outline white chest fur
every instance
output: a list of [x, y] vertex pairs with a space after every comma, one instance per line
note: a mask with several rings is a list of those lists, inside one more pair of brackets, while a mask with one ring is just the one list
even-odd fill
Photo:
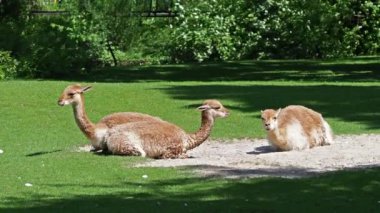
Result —
[[146, 152], [144, 151], [141, 138], [136, 134], [133, 132], [124, 132], [124, 136], [126, 139], [126, 143], [128, 143], [137, 149], [140, 153], [142, 157], [144, 157], [146, 156]]
[[106, 128], [100, 128], [95, 130], [95, 137], [92, 142], [92, 145], [97, 148], [103, 148], [103, 147], [105, 144], [105, 138], [108, 133], [108, 129]]
[[309, 147], [308, 139], [300, 123], [301, 122], [295, 121], [286, 126], [287, 139], [289, 146], [292, 150], [302, 150]]

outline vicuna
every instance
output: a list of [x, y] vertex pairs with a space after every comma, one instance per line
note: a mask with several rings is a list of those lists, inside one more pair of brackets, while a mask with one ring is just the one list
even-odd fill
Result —
[[328, 123], [323, 118], [321, 114], [303, 106], [297, 105], [291, 105], [281, 109], [276, 110], [268, 109], [261, 111], [261, 117], [264, 127], [267, 132], [267, 138], [270, 144], [275, 147], [278, 151], [301, 150], [311, 148], [317, 146], [327, 145], [333, 143], [333, 133]]
[[177, 126], [168, 122], [164, 121], [157, 117], [139, 113], [127, 112], [115, 113], [105, 117], [95, 124], [90, 121], [85, 111], [84, 104], [84, 92], [88, 91], [91, 87], [83, 87], [79, 85], [69, 85], [63, 92], [59, 98], [58, 102], [59, 106], [72, 105], [75, 119], [78, 126], [90, 141], [93, 146], [96, 150], [104, 150], [119, 155], [145, 156], [153, 158], [173, 158], [186, 157], [186, 151], [195, 148], [204, 142], [210, 135], [216, 117], [226, 117], [229, 113], [227, 109], [217, 100], [206, 100], [198, 109], [202, 112], [201, 127], [197, 132], [189, 134]]
[[74, 114], [75, 121], [80, 129], [84, 134], [90, 141], [95, 151], [96, 150], [107, 150], [104, 137], [106, 136], [109, 129], [117, 125], [133, 122], [140, 121], [152, 121], [161, 120], [161, 119], [146, 114], [131, 112], [124, 112], [114, 113], [104, 117], [99, 122], [95, 124], [90, 121], [86, 113], [84, 103], [84, 93], [90, 90], [91, 86], [82, 87], [82, 86], [78, 84], [74, 84], [66, 87], [60, 96], [58, 100], [58, 105], [63, 106], [68, 105], [72, 105]]
[[189, 134], [177, 126], [168, 122], [162, 120], [153, 122], [134, 122], [116, 126], [110, 129], [108, 136], [105, 139], [107, 145], [110, 152], [120, 155], [128, 155], [145, 156], [153, 158], [187, 158], [186, 152], [202, 144], [209, 136], [213, 127], [215, 118], [228, 116], [229, 112], [218, 100], [207, 100], [197, 109], [201, 111], [201, 127], [197, 132]]

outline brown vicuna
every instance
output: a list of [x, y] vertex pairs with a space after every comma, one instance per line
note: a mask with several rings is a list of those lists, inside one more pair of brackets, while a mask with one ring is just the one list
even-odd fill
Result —
[[202, 122], [201, 127], [196, 133], [190, 134], [186, 134], [181, 128], [155, 117], [145, 114], [130, 112], [121, 112], [112, 114], [105, 117], [95, 124], [90, 121], [85, 111], [84, 104], [84, 92], [89, 91], [90, 87], [83, 87], [77, 84], [68, 86], [59, 97], [58, 103], [60, 106], [71, 105], [73, 106], [75, 120], [78, 126], [85, 135], [90, 141], [95, 150], [109, 150], [111, 153], [121, 155], [131, 155], [146, 156], [154, 158], [170, 158], [185, 157], [185, 152], [203, 143], [209, 136], [214, 123], [214, 118], [219, 117], [227, 117], [228, 111], [221, 103], [216, 100], [207, 100], [198, 109], [202, 111]]
[[210, 135], [216, 117], [226, 117], [229, 113], [227, 109], [217, 100], [206, 100], [198, 109], [200, 110], [202, 115], [201, 120], [201, 127], [196, 133], [189, 134], [177, 126], [165, 121], [146, 122], [148, 121], [134, 122], [116, 126], [110, 130], [108, 135], [105, 140], [108, 147], [108, 150], [114, 154], [123, 155], [145, 156], [153, 158], [186, 158], [186, 151], [187, 151], [196, 147], [203, 143]]
[[85, 111], [84, 102], [84, 97], [83, 93], [90, 90], [91, 86], [83, 87], [78, 84], [74, 85], [71, 85], [65, 88], [58, 100], [59, 106], [72, 105], [74, 113], [75, 120], [78, 126], [85, 135], [90, 141], [95, 150], [106, 150], [105, 137], [109, 129], [117, 125], [125, 123], [140, 121], [150, 122], [155, 121], [162, 121], [159, 118], [144, 114], [139, 113], [127, 112], [114, 113], [102, 118], [99, 122], [95, 124], [90, 121]]
[[267, 138], [270, 144], [274, 146], [278, 151], [301, 150], [311, 148], [317, 146], [327, 145], [333, 143], [333, 136], [332, 131], [328, 123], [323, 118], [321, 114], [303, 106], [296, 105], [292, 105], [282, 109], [275, 110], [271, 109], [267, 109], [261, 112], [261, 117], [264, 127], [267, 132]]

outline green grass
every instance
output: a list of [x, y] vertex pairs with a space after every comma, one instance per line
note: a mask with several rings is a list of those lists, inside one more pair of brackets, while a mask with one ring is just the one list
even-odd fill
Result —
[[[379, 200], [380, 178], [380, 170], [376, 169], [357, 172], [342, 172], [314, 178], [288, 180], [276, 178], [265, 178], [246, 180], [230, 180], [202, 179], [185, 176], [169, 169], [132, 169], [124, 170], [110, 169], [105, 173], [98, 169], [85, 168], [82, 172], [76, 171], [74, 166], [72, 177], [68, 175], [60, 178], [52, 179], [44, 177], [40, 180], [33, 181], [35, 186], [28, 188], [23, 186], [22, 180], [16, 185], [17, 195], [10, 193], [2, 197], [2, 203], [9, 212], [98, 212], [124, 212], [128, 211], [137, 212], [203, 212], [207, 211], [216, 212], [302, 212], [306, 209], [310, 212], [378, 212], [380, 208]], [[106, 160], [98, 165], [108, 167], [111, 162]], [[141, 174], [148, 174], [148, 179], [142, 179]], [[88, 162], [86, 158], [81, 156], [81, 160], [85, 158], [84, 163]], [[64, 170], [71, 165], [67, 165], [62, 168]], [[98, 162], [102, 159], [91, 159]]]
[[[266, 135], [261, 126], [258, 116], [261, 109], [282, 107], [291, 104], [301, 104], [320, 111], [330, 123], [336, 134], [380, 133], [379, 107], [380, 103], [379, 57], [331, 61], [289, 61], [233, 62], [222, 64], [149, 66], [110, 69], [87, 76], [74, 76], [67, 80], [16, 81], [0, 82], [0, 112], [1, 116], [0, 147], [4, 152], [0, 157], [0, 212], [7, 212], [124, 212], [128, 211], [139, 212], [240, 212], [294, 212], [306, 209], [312, 212], [332, 211], [341, 212], [375, 212], [380, 210], [380, 168], [333, 173], [319, 177], [291, 180], [276, 178], [263, 178], [244, 180], [200, 179], [194, 176], [187, 170], [152, 168], [130, 168], [134, 163], [146, 160], [136, 157], [107, 156], [74, 151], [88, 142], [75, 125], [71, 107], [58, 107], [57, 102], [58, 96], [67, 85], [76, 82], [93, 86], [93, 90], [86, 94], [86, 111], [93, 122], [110, 113], [120, 111], [136, 111], [152, 114], [174, 123], [188, 131], [198, 130], [201, 115], [194, 109], [206, 98], [217, 98], [231, 110], [231, 117], [217, 120], [211, 138], [262, 138]], [[24, 183], [32, 183], [33, 187], [26, 187]], [[146, 174], [148, 178], [141, 178]]]

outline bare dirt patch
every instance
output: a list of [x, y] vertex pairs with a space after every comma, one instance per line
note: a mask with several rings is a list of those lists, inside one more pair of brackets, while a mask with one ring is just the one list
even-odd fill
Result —
[[272, 176], [292, 178], [309, 176], [332, 171], [373, 167], [380, 167], [380, 135], [370, 134], [364, 134], [362, 135], [346, 135], [336, 136], [334, 144], [301, 151], [280, 152], [276, 152], [270, 147], [265, 139], [237, 139], [228, 141], [210, 140], [195, 149], [188, 152], [189, 159], [179, 159], [149, 160], [141, 164], [136, 165], [136, 167], [179, 167], [190, 168], [201, 176], [233, 178]]

